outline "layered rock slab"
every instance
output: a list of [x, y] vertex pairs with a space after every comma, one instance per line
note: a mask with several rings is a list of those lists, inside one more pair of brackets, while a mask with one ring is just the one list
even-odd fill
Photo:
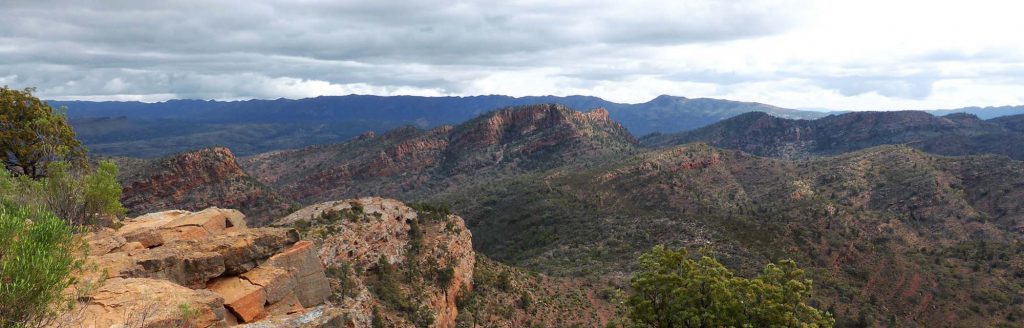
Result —
[[[225, 326], [256, 321], [273, 316], [284, 316], [303, 313], [309, 308], [322, 304], [331, 291], [324, 269], [316, 255], [316, 246], [309, 242], [300, 242], [298, 232], [288, 228], [248, 228], [241, 213], [234, 210], [211, 208], [199, 212], [167, 211], [149, 214], [127, 220], [119, 230], [107, 229], [87, 234], [84, 238], [90, 246], [87, 261], [94, 269], [80, 276], [82, 281], [99, 286], [95, 291], [84, 296], [80, 309], [84, 313], [73, 326], [103, 327], [137, 321], [132, 327], [175, 327], [183, 325], [180, 306], [188, 306], [199, 313], [186, 324], [194, 327]], [[149, 303], [160, 308], [150, 311]]]

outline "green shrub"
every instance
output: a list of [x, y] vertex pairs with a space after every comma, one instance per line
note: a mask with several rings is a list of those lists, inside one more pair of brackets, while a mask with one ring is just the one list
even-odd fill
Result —
[[408, 206], [417, 212], [417, 217], [425, 222], [437, 222], [445, 219], [452, 214], [449, 204], [439, 203], [435, 204], [422, 202], [409, 203]]
[[198, 315], [198, 310], [188, 303], [180, 303], [178, 307], [179, 315], [178, 323], [177, 327], [183, 328], [187, 328], [195, 326], [194, 320]]
[[337, 291], [336, 295], [343, 297], [355, 297], [358, 293], [356, 281], [353, 277], [354, 275], [351, 269], [351, 265], [345, 261], [340, 264], [341, 265], [328, 267], [325, 272], [328, 277], [336, 280], [338, 285], [336, 289]]
[[424, 233], [417, 220], [410, 220], [410, 230], [408, 231], [409, 241], [408, 246], [410, 254], [415, 255], [419, 253], [423, 247]]
[[0, 170], [0, 199], [4, 199], [19, 206], [52, 213], [73, 225], [109, 225], [114, 222], [105, 220], [124, 215], [126, 211], [120, 202], [122, 190], [116, 179], [118, 168], [110, 161], [101, 161], [93, 172], [76, 168], [68, 162], [55, 161], [47, 166], [47, 176], [33, 180], [24, 175], [13, 178], [6, 170]]
[[0, 327], [36, 327], [45, 326], [74, 301], [64, 294], [64, 290], [74, 283], [73, 272], [82, 268], [83, 261], [79, 255], [84, 253], [84, 243], [74, 235], [74, 229], [55, 215], [8, 204], [0, 204]]
[[811, 291], [812, 281], [803, 278], [803, 271], [797, 268], [794, 261], [782, 261], [777, 264], [768, 264], [760, 276], [750, 279], [734, 276], [731, 271], [712, 258], [704, 256], [696, 260], [688, 258], [686, 249], [673, 250], [657, 245], [651, 252], [643, 254], [639, 260], [639, 270], [633, 274], [631, 285], [635, 291], [626, 301], [630, 319], [639, 326], [654, 327], [833, 327], [834, 321], [831, 315], [816, 309], [806, 303]]
[[450, 263], [443, 268], [438, 268], [435, 275], [437, 286], [442, 289], [448, 288], [452, 283], [454, 279], [455, 273], [455, 267]]
[[372, 311], [372, 318], [371, 327], [376, 328], [385, 328], [385, 325], [384, 320], [378, 308], [374, 307]]

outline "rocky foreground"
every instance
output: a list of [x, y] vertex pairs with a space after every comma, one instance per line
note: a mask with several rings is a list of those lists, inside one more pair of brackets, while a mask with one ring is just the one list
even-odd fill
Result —
[[[363, 198], [312, 205], [276, 222], [272, 228], [248, 228], [243, 214], [235, 210], [210, 208], [197, 212], [175, 210], [148, 214], [126, 220], [121, 228], [96, 231], [84, 236], [89, 246], [86, 270], [71, 291], [79, 295], [76, 307], [64, 316], [59, 324], [79, 327], [219, 327], [241, 325], [252, 327], [365, 327], [376, 321], [387, 326], [409, 326], [423, 323], [439, 327], [454, 327], [457, 314], [455, 300], [471, 288], [475, 260], [469, 232], [459, 216], [415, 210], [395, 200], [376, 198]], [[395, 284], [397, 271], [402, 273], [402, 284]]]

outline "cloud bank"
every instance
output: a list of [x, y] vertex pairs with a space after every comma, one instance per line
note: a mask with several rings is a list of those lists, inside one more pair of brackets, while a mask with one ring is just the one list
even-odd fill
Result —
[[643, 102], [660, 94], [756, 101], [797, 108], [873, 109], [943, 108], [973, 105], [1024, 104], [1024, 44], [1024, 24], [1014, 16], [1023, 9], [1004, 1], [947, 2], [939, 1], [801, 1], [797, 0], [593, 1], [182, 1], [166, 2], [112, 1], [15, 1], [4, 4], [4, 19], [0, 21], [0, 83], [18, 88], [36, 86], [38, 95], [50, 99], [124, 100], [291, 98], [344, 94], [413, 95], [593, 95], [620, 102]]

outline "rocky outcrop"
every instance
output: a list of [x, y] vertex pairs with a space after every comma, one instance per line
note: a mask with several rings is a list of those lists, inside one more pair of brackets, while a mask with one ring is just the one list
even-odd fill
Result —
[[[243, 215], [235, 210], [210, 208], [197, 212], [175, 210], [149, 214], [127, 220], [118, 230], [108, 229], [87, 234], [84, 239], [90, 244], [87, 266], [93, 269], [82, 275], [78, 290], [88, 290], [87, 286], [98, 286], [95, 291], [84, 296], [80, 308], [85, 314], [75, 324], [88, 327], [106, 327], [133, 321], [132, 327], [172, 327], [184, 325], [183, 320], [196, 327], [218, 326], [258, 321], [265, 318], [300, 313], [323, 303], [330, 294], [330, 286], [312, 243], [300, 240], [296, 230], [285, 228], [248, 228]], [[193, 309], [194, 313], [186, 315], [182, 307]], [[137, 310], [125, 311], [140, 306]]]
[[118, 163], [121, 170], [118, 179], [124, 187], [122, 202], [132, 216], [149, 212], [173, 209], [198, 210], [211, 206], [238, 208], [248, 215], [249, 223], [255, 226], [265, 225], [271, 218], [277, 218], [286, 214], [291, 205], [290, 201], [280, 196], [251, 177], [240, 167], [231, 151], [226, 148], [218, 147], [198, 150], [155, 160], [122, 160]]
[[[214, 292], [187, 288], [166, 280], [138, 278], [114, 278], [107, 281], [94, 292], [89, 295], [87, 303], [82, 307], [80, 327], [181, 327], [188, 323], [200, 327], [222, 325], [228, 315], [225, 310], [223, 298]], [[182, 315], [182, 306], [192, 309], [196, 312], [191, 315]]]
[[625, 128], [610, 119], [606, 110], [598, 108], [588, 112], [578, 112], [561, 105], [546, 104], [506, 108], [486, 114], [457, 126], [440, 126], [427, 131], [412, 127], [398, 128], [381, 135], [369, 135], [340, 144], [266, 153], [243, 159], [240, 164], [262, 182], [277, 188], [282, 194], [305, 203], [312, 203], [364, 195], [374, 195], [411, 199], [452, 188], [466, 186], [468, 182], [496, 175], [538, 171], [568, 164], [579, 166], [594, 163], [590, 160], [635, 151], [636, 141]]
[[[387, 302], [394, 301], [377, 294], [381, 286], [367, 286], [368, 282], [381, 283], [381, 275], [394, 270], [415, 272], [418, 277], [400, 287], [400, 292], [415, 307], [421, 306], [429, 310], [430, 319], [436, 327], [454, 327], [458, 312], [455, 300], [472, 288], [472, 282], [475, 254], [472, 249], [472, 236], [460, 217], [447, 213], [445, 209], [422, 206], [415, 209], [395, 200], [379, 198], [361, 198], [321, 203], [307, 207], [277, 221], [274, 225], [297, 227], [316, 243], [321, 245], [318, 255], [321, 262], [331, 272], [339, 272], [339, 277], [331, 277], [332, 285], [340, 285], [345, 278], [355, 290], [346, 294], [336, 290], [334, 302], [349, 311], [349, 317], [360, 326], [369, 325], [373, 309], [377, 307], [387, 318], [388, 322], [397, 325], [409, 325], [413, 318]], [[421, 291], [418, 296], [413, 290]]]
[[563, 105], [543, 104], [507, 108], [487, 114], [458, 126], [451, 134], [449, 151], [445, 165], [448, 172], [464, 172], [503, 163], [522, 161], [527, 166], [543, 166], [567, 161], [573, 158], [629, 148], [637, 142], [628, 131], [619, 124], [609, 119], [607, 110], [599, 108], [586, 113], [575, 111]]

